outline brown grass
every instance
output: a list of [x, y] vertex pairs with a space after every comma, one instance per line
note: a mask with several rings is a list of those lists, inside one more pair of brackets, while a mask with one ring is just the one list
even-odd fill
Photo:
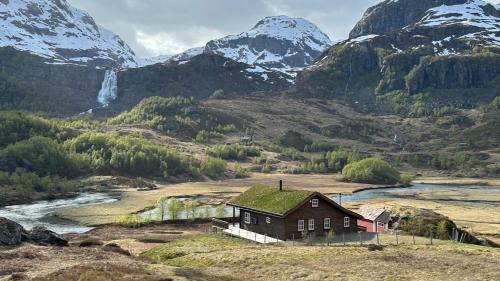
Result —
[[336, 175], [300, 175], [278, 174], [268, 174], [254, 173], [250, 178], [244, 179], [235, 179], [220, 181], [213, 181], [190, 183], [160, 185], [158, 190], [142, 191], [138, 191], [134, 189], [124, 189], [121, 200], [112, 203], [62, 210], [59, 214], [61, 217], [77, 221], [83, 224], [90, 225], [113, 223], [120, 216], [136, 213], [153, 206], [159, 197], [166, 196], [178, 197], [187, 196], [194, 196], [196, 200], [203, 201], [203, 203], [216, 204], [227, 201], [234, 196], [242, 192], [256, 184], [277, 185], [279, 180], [283, 178], [285, 186], [297, 189], [305, 189], [327, 193], [350, 193], [357, 189], [375, 187], [372, 185], [347, 183], [340, 181], [340, 176]]
[[[500, 265], [500, 250], [476, 246], [454, 244], [442, 241], [438, 245], [432, 246], [419, 245], [415, 246], [390, 246], [381, 251], [368, 251], [366, 247], [351, 246], [343, 247], [305, 246], [285, 247], [252, 245], [244, 242], [230, 242], [224, 241], [224, 247], [203, 247], [195, 239], [162, 246], [148, 255], [152, 258], [163, 250], [165, 254], [162, 258], [156, 260], [165, 264], [201, 270], [209, 274], [230, 277], [240, 280], [498, 280], [500, 276], [498, 269]], [[183, 255], [168, 255], [169, 250]]]

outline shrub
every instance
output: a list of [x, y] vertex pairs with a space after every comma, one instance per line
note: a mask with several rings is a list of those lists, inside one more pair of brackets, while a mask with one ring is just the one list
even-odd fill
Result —
[[235, 177], [241, 179], [241, 178], [245, 178], [249, 177], [249, 171], [241, 166], [239, 163], [236, 163], [234, 167], [235, 175]]
[[368, 158], [345, 166], [342, 172], [343, 176], [349, 181], [354, 182], [376, 184], [395, 184], [400, 181], [400, 173], [396, 170], [387, 162], [378, 158]]
[[221, 89], [217, 89], [219, 90], [214, 91], [212, 95], [211, 94], [211, 98], [218, 99], [223, 99], [225, 96], [225, 94], [223, 90]]
[[51, 139], [40, 136], [35, 137], [12, 144], [0, 151], [0, 162], [4, 164], [0, 165], [0, 169], [10, 172], [14, 172], [17, 168], [21, 167], [40, 176], [44, 176], [57, 174], [62, 176], [73, 177], [78, 175], [87, 168], [82, 156], [72, 153], [67, 152], [62, 145]]
[[211, 156], [224, 159], [239, 160], [243, 160], [249, 157], [256, 157], [260, 156], [260, 150], [258, 147], [254, 146], [229, 145], [219, 145], [210, 148], [207, 152]]
[[202, 162], [201, 167], [201, 172], [206, 175], [212, 178], [216, 178], [222, 176], [225, 172], [227, 168], [227, 162], [220, 158], [215, 158], [209, 157]]
[[65, 147], [73, 153], [78, 153], [84, 156], [90, 164], [92, 168], [99, 172], [110, 172], [114, 171], [139, 176], [168, 177], [170, 176], [183, 175], [197, 176], [187, 157], [175, 151], [166, 148], [154, 142], [131, 136], [118, 136], [113, 134], [95, 133], [85, 133], [65, 143]]

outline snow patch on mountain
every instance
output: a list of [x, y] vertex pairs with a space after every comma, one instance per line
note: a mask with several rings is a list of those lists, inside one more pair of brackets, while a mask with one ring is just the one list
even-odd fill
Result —
[[260, 21], [251, 30], [235, 35], [226, 36], [220, 39], [210, 41], [205, 47], [205, 52], [218, 54], [237, 61], [252, 65], [259, 65], [274, 68], [301, 68], [307, 66], [325, 50], [331, 46], [331, 42], [327, 35], [320, 30], [317, 26], [306, 20], [301, 18], [293, 18], [286, 16], [275, 16], [273, 17], [267, 17]]
[[120, 37], [108, 30], [96, 24], [89, 14], [68, 4], [66, 0], [2, 0], [0, 4], [0, 47], [10, 46], [22, 51], [26, 51], [39, 56], [50, 59], [57, 63], [91, 64], [100, 67], [118, 66], [123, 67], [137, 67], [136, 57], [133, 51]]

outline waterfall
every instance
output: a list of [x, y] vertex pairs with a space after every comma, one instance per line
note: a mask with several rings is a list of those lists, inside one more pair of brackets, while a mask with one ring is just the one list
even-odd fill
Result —
[[103, 107], [107, 107], [111, 101], [113, 101], [117, 96], [117, 72], [113, 70], [106, 70], [104, 78], [101, 89], [98, 95], [97, 100]]

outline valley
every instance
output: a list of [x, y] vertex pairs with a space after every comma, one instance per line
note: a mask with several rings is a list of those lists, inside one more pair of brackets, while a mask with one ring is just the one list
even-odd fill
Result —
[[[0, 280], [160, 280], [498, 280], [500, 251], [500, 6], [481, 0], [384, 0], [367, 9], [344, 40], [333, 39], [308, 19], [283, 15], [261, 17], [250, 28], [213, 33], [215, 37], [184, 51], [155, 57], [141, 57], [118, 35], [100, 25], [88, 12], [73, 7], [68, 0], [0, 0], [0, 237]], [[235, 222], [233, 206], [238, 206]]]

